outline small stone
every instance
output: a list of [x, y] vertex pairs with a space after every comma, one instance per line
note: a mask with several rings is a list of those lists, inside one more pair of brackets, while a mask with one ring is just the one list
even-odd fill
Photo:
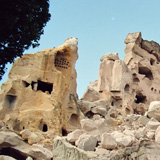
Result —
[[83, 130], [77, 129], [76, 130], [72, 132], [67, 135], [67, 140], [71, 143], [75, 142], [79, 137], [81, 135], [85, 132], [81, 131]]
[[20, 133], [22, 137], [24, 140], [28, 140], [29, 136], [31, 136], [32, 132], [30, 130], [26, 129], [24, 131], [23, 129]]
[[40, 140], [40, 138], [34, 133], [32, 133], [28, 138], [28, 142], [29, 144], [33, 144], [39, 142]]
[[145, 130], [148, 131], [153, 131], [151, 130], [155, 131], [160, 125], [160, 121], [159, 123], [156, 119], [152, 118], [153, 119], [150, 119], [148, 123], [146, 125]]
[[103, 148], [96, 148], [96, 149], [95, 153], [99, 155], [106, 155], [110, 153], [110, 151]]
[[146, 135], [149, 139], [153, 139], [155, 135], [155, 132], [154, 131], [150, 131], [146, 133], [148, 134]]

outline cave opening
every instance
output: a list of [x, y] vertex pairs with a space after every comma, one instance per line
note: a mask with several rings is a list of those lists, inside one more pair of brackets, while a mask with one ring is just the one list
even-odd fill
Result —
[[155, 61], [155, 60], [151, 58], [150, 60], [150, 64], [153, 65], [154, 65]]
[[6, 107], [10, 109], [13, 109], [15, 101], [16, 101], [17, 97], [18, 96], [12, 95], [6, 95], [5, 100], [6, 103], [5, 104]]
[[93, 112], [89, 111], [85, 114], [88, 118], [93, 118], [94, 114]]
[[130, 88], [129, 84], [126, 84], [124, 90], [127, 92], [129, 92], [129, 88]]
[[62, 136], [67, 136], [68, 134], [66, 130], [67, 129], [62, 128]]
[[24, 86], [27, 88], [30, 84], [28, 82], [24, 81], [23, 82]]
[[135, 103], [138, 103], [136, 104], [141, 103], [145, 103], [146, 99], [146, 95], [145, 97], [142, 93], [138, 93], [135, 98], [136, 98]]
[[139, 74], [141, 74], [145, 75], [145, 77], [151, 80], [153, 80], [153, 76], [151, 70], [149, 68], [142, 66], [143, 67], [139, 67]]
[[38, 80], [37, 83], [37, 90], [41, 90], [42, 92], [46, 92], [47, 91], [50, 95], [53, 89], [53, 84], [51, 83], [45, 82]]
[[45, 132], [49, 131], [48, 130], [48, 126], [45, 124], [44, 123], [42, 131]]

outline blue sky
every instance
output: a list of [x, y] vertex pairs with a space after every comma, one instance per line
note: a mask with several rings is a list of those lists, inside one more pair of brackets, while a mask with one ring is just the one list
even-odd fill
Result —
[[[71, 37], [75, 37], [79, 39], [78, 50], [79, 58], [76, 64], [76, 68], [78, 76], [77, 79], [77, 92], [80, 99], [83, 94], [88, 86], [90, 81], [94, 81], [98, 79], [98, 74], [100, 62], [100, 59], [104, 54], [112, 52], [119, 52], [119, 57], [123, 60], [125, 55], [124, 51], [125, 47], [124, 40], [128, 33], [137, 32], [142, 32], [142, 39], [153, 40], [160, 43], [160, 0], [95, 0], [50, 0], [50, 12], [52, 16], [50, 20], [44, 30], [44, 35], [41, 36], [40, 45], [38, 48], [28, 50], [24, 53], [34, 53], [41, 50], [48, 48], [52, 48], [61, 45], [65, 39]], [[0, 85], [7, 80], [8, 71], [0, 83]]]

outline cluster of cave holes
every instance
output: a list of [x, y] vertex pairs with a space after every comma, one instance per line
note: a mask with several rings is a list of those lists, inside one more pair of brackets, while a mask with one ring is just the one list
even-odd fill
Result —
[[149, 68], [142, 66], [139, 67], [139, 72], [138, 70], [139, 74], [146, 75], [144, 76], [150, 80], [153, 80], [153, 76], [151, 70]]
[[146, 96], [141, 93], [137, 93], [135, 97], [135, 103], [138, 103], [136, 104], [141, 103], [145, 103], [146, 101]]
[[69, 63], [67, 60], [68, 59], [62, 58], [58, 59], [56, 58], [54, 63], [55, 65], [55, 67], [59, 67], [64, 69], [68, 69]]
[[[157, 89], [156, 89], [152, 87], [151, 90], [152, 92], [157, 93]], [[158, 93], [160, 94], [160, 89]]]
[[141, 81], [137, 78], [137, 74], [135, 73], [133, 73], [132, 77], [133, 75], [133, 82], [139, 82]]

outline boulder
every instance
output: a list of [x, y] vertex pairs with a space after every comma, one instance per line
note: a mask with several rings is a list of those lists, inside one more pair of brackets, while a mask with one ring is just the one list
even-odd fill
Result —
[[111, 134], [115, 140], [118, 145], [120, 146], [127, 147], [132, 145], [135, 141], [135, 137], [134, 137], [131, 135], [127, 135], [118, 131], [115, 131], [111, 133]]
[[79, 146], [77, 147], [86, 151], [94, 151], [97, 144], [97, 138], [90, 135], [87, 136], [82, 138], [80, 136], [81, 141], [80, 139], [79, 142], [77, 146]]
[[147, 115], [149, 116], [147, 117], [158, 119], [156, 120], [160, 121], [160, 101], [154, 101], [150, 103]]
[[69, 141], [71, 143], [75, 142], [77, 139], [78, 141], [78, 139], [80, 136], [81, 135], [85, 132], [79, 129], [76, 129], [76, 130], [72, 132], [67, 135], [67, 141]]
[[101, 142], [101, 146], [106, 149], [115, 149], [117, 146], [117, 144], [115, 140], [112, 136], [111, 134], [105, 133], [102, 135]]
[[54, 139], [53, 150], [53, 159], [56, 160], [64, 160], [62, 159], [71, 160], [75, 160], [73, 159], [78, 160], [78, 159], [82, 160], [85, 160], [95, 158], [97, 157], [97, 155], [93, 153], [89, 152], [87, 152], [74, 146], [67, 142], [63, 139], [59, 137], [57, 137]]

